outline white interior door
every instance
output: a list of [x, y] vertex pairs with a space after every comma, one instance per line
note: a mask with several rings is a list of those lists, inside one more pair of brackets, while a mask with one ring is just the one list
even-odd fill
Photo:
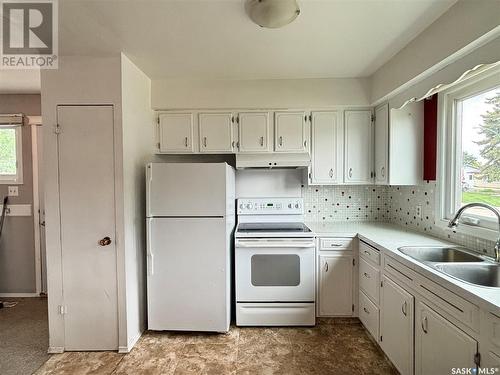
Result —
[[[113, 116], [113, 106], [59, 106], [57, 112], [60, 131], [58, 138], [61, 228], [62, 267], [64, 304], [66, 309], [64, 317], [65, 327], [65, 350], [116, 350], [118, 345], [117, 287], [115, 235], [114, 149]], [[99, 242], [107, 236], [111, 242], [106, 245], [107, 241]]]

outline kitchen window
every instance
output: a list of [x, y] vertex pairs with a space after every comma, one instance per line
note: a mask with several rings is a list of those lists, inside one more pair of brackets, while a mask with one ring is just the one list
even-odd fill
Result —
[[22, 170], [22, 137], [21, 132], [22, 130], [21, 125], [0, 125], [0, 184], [22, 184], [23, 175]]
[[[469, 81], [442, 92], [439, 97], [441, 123], [439, 147], [440, 151], [439, 175], [438, 214], [442, 224], [447, 223], [461, 206], [473, 202], [482, 202], [500, 209], [500, 71], [497, 67], [493, 72], [483, 73], [482, 77], [476, 77], [473, 82]], [[463, 232], [491, 239], [495, 238], [492, 229], [498, 229], [496, 218], [492, 212], [483, 208], [472, 208], [465, 211], [461, 221], [464, 225], [459, 226], [457, 230]]]

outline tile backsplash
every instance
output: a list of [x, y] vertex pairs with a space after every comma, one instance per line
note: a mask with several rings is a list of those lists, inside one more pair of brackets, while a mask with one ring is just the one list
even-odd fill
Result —
[[[312, 186], [302, 185], [302, 191], [305, 207], [305, 217], [307, 221], [322, 222], [371, 221], [390, 222], [412, 230], [423, 232], [464, 246], [472, 250], [493, 256], [494, 242], [478, 237], [460, 234], [436, 226], [435, 214], [436, 182], [423, 182], [417, 186]], [[416, 207], [421, 206], [421, 216], [417, 217]]]
[[306, 185], [302, 187], [302, 195], [304, 199], [305, 209], [305, 217], [307, 221], [326, 221], [330, 222], [361, 221], [388, 221], [389, 215], [389, 211], [386, 187], [380, 186], [308, 186]]

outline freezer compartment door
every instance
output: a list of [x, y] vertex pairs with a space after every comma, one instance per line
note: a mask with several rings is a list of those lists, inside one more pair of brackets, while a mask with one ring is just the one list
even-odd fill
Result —
[[155, 218], [147, 220], [148, 241], [147, 254], [148, 271], [147, 282], [148, 316], [148, 328], [152, 330], [175, 330], [228, 332], [230, 321], [230, 283], [231, 277], [229, 232], [231, 229], [223, 218]]
[[147, 206], [147, 217], [176, 216], [188, 217], [193, 216], [225, 216], [228, 209], [228, 204], [232, 206], [234, 213], [234, 179], [229, 178], [233, 169], [225, 163], [151, 163], [146, 166]]

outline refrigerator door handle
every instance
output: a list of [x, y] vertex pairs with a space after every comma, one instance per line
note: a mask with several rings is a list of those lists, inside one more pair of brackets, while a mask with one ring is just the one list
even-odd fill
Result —
[[146, 237], [147, 236], [146, 240], [147, 264], [148, 276], [153, 276], [154, 272], [153, 261], [154, 256], [153, 256], [151, 243], [152, 241], [152, 236], [151, 232], [152, 228], [152, 218], [148, 218], [146, 223], [147, 229]]

